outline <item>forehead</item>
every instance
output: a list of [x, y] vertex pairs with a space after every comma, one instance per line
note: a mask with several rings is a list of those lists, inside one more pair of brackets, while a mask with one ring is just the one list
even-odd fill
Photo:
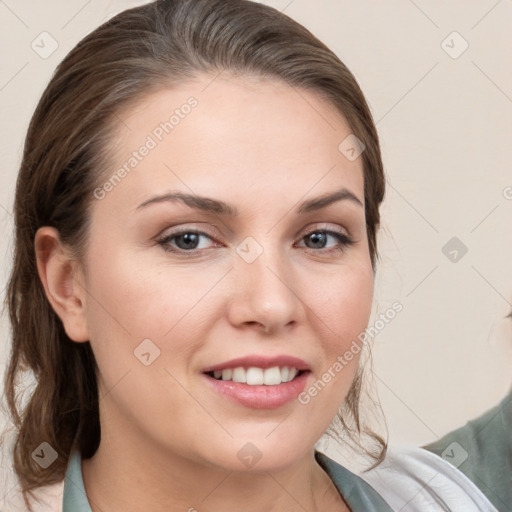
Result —
[[152, 193], [179, 188], [189, 192], [220, 197], [250, 191], [252, 199], [270, 197], [272, 190], [289, 193], [290, 200], [307, 196], [309, 190], [316, 195], [344, 186], [363, 196], [363, 171], [362, 158], [351, 161], [340, 151], [339, 146], [351, 133], [350, 126], [334, 106], [312, 91], [295, 89], [283, 82], [245, 77], [233, 77], [202, 75], [195, 80], [148, 94], [131, 107], [116, 116], [112, 148], [112, 159], [106, 179], [123, 166], [126, 171], [121, 188], [117, 186], [111, 195], [127, 194], [142, 200]]

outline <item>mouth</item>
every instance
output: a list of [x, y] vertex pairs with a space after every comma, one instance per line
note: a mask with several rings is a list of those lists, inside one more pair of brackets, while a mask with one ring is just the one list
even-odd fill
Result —
[[207, 372], [205, 374], [214, 379], [220, 381], [228, 381], [246, 384], [250, 386], [257, 386], [261, 385], [270, 386], [275, 386], [290, 382], [305, 373], [306, 370], [300, 370], [295, 367], [283, 366], [276, 366], [269, 368], [250, 367], [246, 368], [239, 366], [234, 368], [229, 368]]
[[254, 409], [276, 409], [293, 401], [305, 388], [311, 371], [307, 363], [300, 359], [288, 356], [283, 356], [268, 358], [260, 356], [250, 356], [233, 360], [203, 369], [202, 373], [208, 386], [218, 395], [240, 405]]

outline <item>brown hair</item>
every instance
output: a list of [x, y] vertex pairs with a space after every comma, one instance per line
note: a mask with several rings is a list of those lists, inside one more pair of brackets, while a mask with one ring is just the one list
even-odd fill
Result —
[[[245, 0], [161, 0], [123, 12], [106, 22], [78, 43], [57, 68], [41, 98], [30, 122], [17, 183], [14, 208], [15, 228], [14, 261], [7, 292], [13, 342], [5, 382], [5, 395], [17, 434], [13, 449], [13, 466], [24, 495], [43, 485], [63, 480], [70, 453], [77, 448], [85, 459], [91, 457], [99, 446], [100, 431], [96, 374], [98, 368], [89, 343], [74, 343], [65, 333], [62, 323], [50, 305], [38, 276], [34, 251], [34, 237], [39, 227], [52, 226], [58, 230], [62, 242], [71, 248], [78, 260], [85, 254], [90, 210], [94, 189], [102, 181], [100, 171], [105, 171], [113, 120], [116, 114], [151, 91], [178, 84], [199, 74], [226, 71], [283, 81], [295, 88], [314, 91], [329, 102], [347, 121], [352, 131], [364, 144], [363, 160], [366, 224], [371, 259], [374, 269], [377, 256], [376, 236], [379, 225], [379, 208], [384, 196], [385, 182], [378, 137], [368, 105], [353, 75], [336, 55], [301, 25], [273, 8]], [[384, 457], [386, 443], [361, 422], [359, 412], [362, 378], [361, 367], [340, 411], [340, 421], [351, 439], [356, 440], [365, 433], [378, 442], [378, 451], [367, 450], [378, 464]], [[43, 440], [57, 451], [58, 460], [42, 471], [30, 455]], [[35, 388], [24, 407], [19, 403], [18, 384], [26, 371], [32, 372], [36, 380]]]

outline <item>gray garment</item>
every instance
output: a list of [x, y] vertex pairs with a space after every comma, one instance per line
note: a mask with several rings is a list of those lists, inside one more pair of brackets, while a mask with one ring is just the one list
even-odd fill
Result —
[[377, 492], [365, 481], [321, 452], [315, 452], [315, 457], [317, 461], [331, 479], [345, 501], [353, 512], [393, 512], [391, 508]]
[[470, 421], [463, 427], [449, 433], [437, 441], [426, 446], [424, 448], [442, 457], [455, 466], [469, 478], [481, 490], [500, 512], [512, 512], [512, 388], [509, 393], [498, 405], [479, 417]]
[[[320, 452], [315, 452], [316, 460], [328, 475], [353, 512], [393, 512], [380, 495], [366, 482]], [[63, 505], [63, 512], [92, 512], [85, 492], [81, 468], [81, 457], [79, 452], [75, 451], [71, 456], [66, 473], [64, 484]]]

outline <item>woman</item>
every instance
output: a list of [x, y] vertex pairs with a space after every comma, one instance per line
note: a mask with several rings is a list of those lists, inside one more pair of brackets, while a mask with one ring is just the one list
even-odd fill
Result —
[[[81, 41], [61, 63], [43, 95], [29, 127], [15, 199], [16, 237], [15, 260], [8, 291], [14, 345], [6, 378], [6, 395], [18, 432], [12, 455], [27, 507], [37, 511], [30, 492], [54, 486], [62, 511], [142, 510], [270, 510], [390, 511], [378, 483], [370, 484], [314, 449], [338, 412], [344, 433], [370, 455], [377, 466], [385, 458], [385, 441], [366, 427], [359, 410], [363, 371], [359, 359], [372, 304], [379, 210], [384, 194], [384, 177], [377, 133], [364, 97], [351, 73], [330, 50], [294, 21], [267, 6], [240, 0], [162, 0], [121, 13]], [[25, 365], [35, 373], [38, 382], [24, 411], [16, 408], [16, 382]], [[449, 495], [466, 492], [455, 480], [448, 482]]]

